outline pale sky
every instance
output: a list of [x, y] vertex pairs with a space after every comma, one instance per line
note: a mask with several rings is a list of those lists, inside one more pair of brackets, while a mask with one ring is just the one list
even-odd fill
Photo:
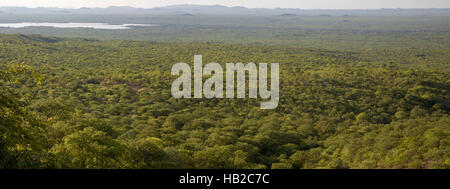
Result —
[[14, 6], [37, 7], [56, 7], [69, 8], [92, 7], [125, 6], [131, 6], [135, 7], [148, 8], [179, 4], [192, 4], [209, 5], [218, 4], [228, 6], [243, 6], [251, 8], [290, 8], [313, 9], [367, 9], [390, 8], [450, 8], [450, 0], [184, 0], [186, 1], [178, 0], [0, 0], [0, 6]]

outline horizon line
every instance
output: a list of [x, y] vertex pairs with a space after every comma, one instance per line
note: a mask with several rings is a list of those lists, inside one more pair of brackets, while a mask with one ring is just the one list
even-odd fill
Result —
[[228, 8], [235, 8], [258, 9], [288, 9], [311, 10], [387, 10], [385, 9], [392, 10], [409, 10], [432, 9], [450, 9], [450, 7], [442, 8], [428, 7], [430, 8], [403, 8], [399, 7], [395, 8], [290, 8], [283, 7], [263, 8], [257, 8], [242, 6], [229, 6], [217, 4], [210, 4], [206, 5], [198, 4], [173, 4], [169, 5], [162, 6], [148, 7], [138, 7], [126, 5], [114, 5], [106, 6], [100, 7], [102, 6], [84, 7], [70, 7], [48, 6], [0, 6], [0, 8], [28, 8], [32, 9], [41, 8], [51, 8], [66, 9], [70, 9], [74, 10], [86, 8], [95, 9], [104, 9], [114, 7], [125, 7], [139, 9], [151, 9], [168, 7], [173, 6], [206, 6], [204, 7], [211, 6], [220, 6]]

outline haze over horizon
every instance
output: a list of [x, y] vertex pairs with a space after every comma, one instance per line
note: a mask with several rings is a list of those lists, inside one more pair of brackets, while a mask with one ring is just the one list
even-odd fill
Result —
[[251, 0], [242, 1], [240, 0], [191, 0], [187, 1], [177, 0], [158, 1], [132, 0], [98, 0], [94, 1], [84, 0], [72, 0], [68, 1], [50, 0], [35, 1], [31, 0], [2, 0], [0, 3], [0, 7], [14, 6], [21, 7], [28, 7], [32, 8], [39, 7], [75, 8], [89, 7], [92, 8], [94, 7], [103, 8], [111, 6], [129, 6], [139, 8], [151, 8], [175, 5], [182, 5], [186, 4], [195, 5], [221, 5], [230, 7], [237, 6], [241, 6], [249, 8], [288, 8], [311, 9], [371, 9], [394, 8], [412, 9], [413, 8], [450, 8], [450, 1], [446, 0], [430, 0], [426, 1], [420, 0], [391, 0], [367, 1], [361, 2], [361, 0], [317, 0], [313, 1], [301, 0], [280, 0], [276, 2], [271, 1]]

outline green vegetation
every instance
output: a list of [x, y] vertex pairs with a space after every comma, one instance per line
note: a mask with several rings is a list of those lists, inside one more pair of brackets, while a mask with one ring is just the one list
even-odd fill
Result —
[[[416, 31], [404, 31], [409, 20], [386, 23], [384, 32], [369, 27], [354, 25], [371, 31], [338, 31], [316, 28], [320, 33], [302, 36], [296, 29], [284, 29], [291, 32], [279, 37], [298, 36], [284, 40], [273, 39], [274, 34], [264, 30], [254, 36], [255, 43], [226, 35], [214, 41], [196, 41], [189, 37], [180, 37], [180, 42], [162, 42], [165, 37], [178, 35], [156, 35], [154, 41], [97, 40], [89, 39], [46, 37], [38, 35], [0, 35], [1, 94], [0, 99], [0, 168], [7, 168], [390, 168], [450, 168], [450, 41], [448, 25], [441, 24], [449, 19], [426, 18], [433, 21], [409, 26]], [[231, 62], [280, 63], [280, 103], [276, 110], [259, 110], [260, 99], [173, 99], [169, 88], [175, 78], [170, 75], [171, 66], [178, 62], [193, 63], [193, 54], [203, 54], [203, 62], [217, 62], [221, 64]], [[313, 18], [323, 20], [319, 23], [326, 25], [328, 18]], [[209, 28], [212, 32], [221, 35], [217, 28]], [[235, 35], [246, 28], [235, 29]]]

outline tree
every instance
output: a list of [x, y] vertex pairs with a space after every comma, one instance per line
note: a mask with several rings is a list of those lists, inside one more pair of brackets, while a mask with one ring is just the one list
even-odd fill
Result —
[[27, 79], [32, 79], [39, 85], [43, 78], [40, 76], [24, 63], [13, 66], [13, 67], [7, 70], [0, 72], [0, 168], [20, 168], [39, 167], [41, 151], [46, 142], [40, 139], [43, 135], [44, 126], [41, 121], [31, 114], [27, 107], [27, 100], [25, 100], [10, 86], [21, 83], [17, 81], [21, 76]]
[[101, 168], [120, 168], [123, 160], [123, 152], [125, 151], [125, 147], [106, 134], [105, 132], [97, 130], [91, 127], [85, 127], [83, 130], [70, 134], [63, 138], [63, 142], [54, 146], [50, 151], [55, 157], [55, 166], [58, 168], [92, 168], [96, 169]]

